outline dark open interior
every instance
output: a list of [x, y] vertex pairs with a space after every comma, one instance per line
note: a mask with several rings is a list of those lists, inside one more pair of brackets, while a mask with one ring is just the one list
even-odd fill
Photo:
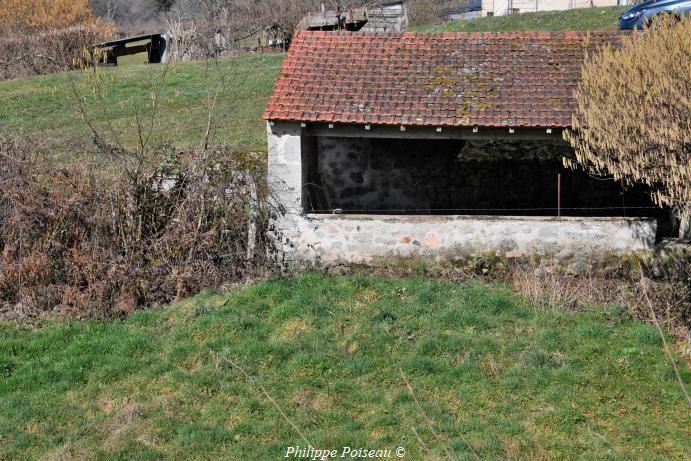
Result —
[[660, 237], [673, 235], [675, 224], [670, 212], [655, 206], [644, 186], [627, 187], [609, 178], [599, 178], [565, 168], [561, 158], [572, 155], [570, 147], [564, 141], [486, 141], [318, 137], [304, 137], [303, 154], [304, 211], [310, 213], [448, 215], [557, 216], [608, 217], [652, 217], [657, 219]]

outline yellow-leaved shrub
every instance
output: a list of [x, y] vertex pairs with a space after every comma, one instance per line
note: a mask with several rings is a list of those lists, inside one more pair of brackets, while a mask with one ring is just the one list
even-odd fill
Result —
[[58, 29], [63, 29], [75, 26], [83, 26], [100, 28], [108, 26], [94, 15], [88, 0], [0, 0], [0, 35], [8, 36], [21, 34], [22, 35]]
[[691, 20], [671, 17], [656, 22], [654, 27], [623, 37], [622, 47], [608, 47], [586, 57], [582, 71], [582, 80], [576, 93], [578, 109], [574, 117], [572, 129], [565, 132], [565, 138], [575, 150], [575, 160], [564, 160], [568, 167], [583, 168], [591, 173], [610, 175], [627, 183], [639, 182], [650, 186], [653, 199], [659, 205], [673, 208], [682, 219], [688, 219], [691, 200]]

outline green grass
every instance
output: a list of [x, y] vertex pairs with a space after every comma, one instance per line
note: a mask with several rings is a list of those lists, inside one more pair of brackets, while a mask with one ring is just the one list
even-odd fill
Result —
[[[439, 455], [445, 446], [455, 459], [473, 459], [466, 442], [483, 459], [683, 459], [691, 449], [690, 415], [654, 327], [632, 320], [615, 308], [594, 309], [589, 312], [539, 311], [523, 303], [511, 291], [500, 286], [429, 281], [424, 279], [308, 276], [259, 283], [226, 295], [204, 294], [167, 308], [138, 312], [125, 322], [43, 322], [31, 328], [0, 324], [0, 459], [282, 459], [288, 445], [305, 445], [256, 388], [222, 358], [231, 356], [262, 382], [283, 409], [316, 447], [406, 448], [408, 460], [428, 459], [411, 430], [414, 426], [426, 444]], [[432, 434], [398, 372], [402, 367], [427, 415], [433, 420], [439, 441]], [[682, 368], [687, 383], [691, 378], [689, 368]]]
[[[118, 60], [118, 66], [126, 66], [138, 64], [148, 64], [148, 53], [139, 53], [138, 54], [119, 57]], [[148, 44], [150, 40], [144, 40], [137, 42], [132, 42], [126, 46], [131, 47]]]
[[271, 92], [283, 60], [283, 55], [252, 55], [220, 60], [220, 73], [213, 66], [208, 70], [205, 62], [191, 62], [175, 64], [165, 79], [161, 78], [162, 66], [143, 64], [101, 69], [104, 95], [102, 101], [92, 95], [93, 86], [87, 83], [84, 72], [75, 72], [0, 82], [0, 132], [34, 135], [39, 134], [57, 147], [75, 140], [90, 139], [89, 132], [80, 117], [73, 89], [83, 98], [91, 116], [101, 131], [113, 138], [105, 123], [109, 118], [117, 136], [121, 137], [123, 144], [133, 146], [137, 141], [134, 114], [138, 111], [146, 115], [151, 112], [151, 92], [160, 88], [159, 104], [152, 143], [164, 142], [179, 146], [198, 145], [206, 126], [208, 89], [215, 90], [220, 75], [230, 75], [228, 89], [221, 94], [215, 113], [219, 122], [217, 134], [212, 141], [229, 143], [249, 149], [266, 150], [266, 135], [262, 114]]
[[574, 30], [578, 31], [597, 30], [617, 30], [619, 17], [628, 7], [600, 7], [596, 8], [583, 8], [571, 10], [516, 14], [493, 17], [485, 17], [433, 26], [422, 26], [411, 29], [415, 31], [436, 32], [457, 32], [504, 31], [559, 31]]

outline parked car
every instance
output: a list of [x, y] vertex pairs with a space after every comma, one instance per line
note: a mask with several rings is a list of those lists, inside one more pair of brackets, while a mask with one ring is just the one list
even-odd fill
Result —
[[649, 0], [635, 5], [623, 13], [620, 18], [619, 29], [641, 29], [645, 26], [650, 24], [656, 16], [665, 15], [672, 15], [680, 19], [682, 15], [691, 16], [691, 0]]
[[482, 10], [482, 0], [465, 0], [464, 2], [444, 12], [443, 17], [446, 20], [453, 22], [468, 19], [470, 19], [481, 16]]

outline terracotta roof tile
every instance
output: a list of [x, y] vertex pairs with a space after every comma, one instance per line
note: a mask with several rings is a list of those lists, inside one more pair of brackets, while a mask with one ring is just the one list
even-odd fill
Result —
[[[560, 32], [392, 33], [367, 34], [338, 32], [303, 32], [296, 34], [264, 115], [264, 119], [343, 123], [362, 123], [402, 125], [469, 126], [520, 126], [565, 127], [570, 125], [575, 103], [573, 92], [580, 78], [584, 50], [585, 34], [578, 32]], [[590, 32], [590, 48], [606, 45], [619, 46], [622, 34], [610, 32]]]

